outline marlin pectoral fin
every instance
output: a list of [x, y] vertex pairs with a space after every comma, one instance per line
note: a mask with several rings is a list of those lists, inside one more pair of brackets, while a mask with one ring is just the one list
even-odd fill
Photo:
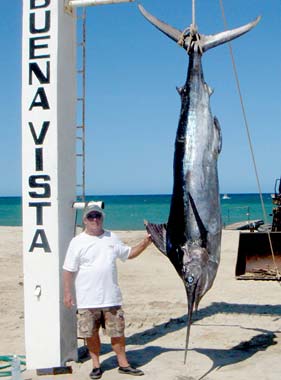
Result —
[[146, 221], [144, 221], [145, 226], [147, 231], [151, 236], [152, 241], [157, 248], [164, 254], [167, 255], [166, 248], [166, 224], [153, 224]]
[[143, 16], [152, 24], [158, 29], [161, 31], [173, 40], [177, 42], [182, 38], [182, 32], [179, 30], [173, 27], [158, 19], [154, 16], [147, 12], [142, 5], [138, 4], [138, 7]]
[[231, 30], [227, 30], [223, 32], [213, 35], [204, 35], [202, 34], [200, 35], [202, 48], [204, 52], [210, 49], [219, 45], [230, 41], [246, 33], [256, 26], [260, 20], [262, 16], [258, 16], [256, 19], [249, 23], [243, 26]]
[[208, 232], [205, 227], [199, 214], [197, 208], [193, 199], [190, 193], [188, 193], [191, 206], [197, 223], [199, 229], [202, 242], [202, 247], [206, 247], [207, 243], [207, 236]]

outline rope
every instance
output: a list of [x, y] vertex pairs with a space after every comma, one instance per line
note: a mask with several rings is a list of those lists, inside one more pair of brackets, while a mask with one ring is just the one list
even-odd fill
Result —
[[184, 47], [185, 39], [185, 38], [188, 34], [189, 32], [190, 34], [190, 29], [189, 27], [185, 29], [184, 29], [181, 34], [179, 40], [177, 42], [180, 46]]
[[[267, 222], [267, 217], [264, 203], [261, 188], [257, 167], [255, 157], [254, 151], [251, 138], [249, 126], [247, 118], [243, 99], [239, 81], [238, 74], [235, 62], [231, 43], [228, 42], [229, 49], [233, 67], [235, 77], [241, 105], [247, 136], [249, 145], [255, 173], [259, 194], [262, 208], [263, 216], [266, 224]], [[276, 272], [276, 277], [279, 282], [281, 280], [281, 276], [277, 266], [273, 249], [271, 237], [269, 232], [267, 232], [274, 268]], [[223, 0], [219, 0], [223, 18], [224, 24], [226, 31], [228, 28], [223, 4]]]
[[191, 26], [183, 30], [177, 43], [181, 46], [184, 47], [185, 42], [185, 38], [188, 37], [187, 46], [187, 52], [189, 53], [193, 48], [197, 48], [202, 56], [203, 54], [203, 49], [198, 32], [196, 24], [195, 13], [196, 15], [195, 9], [196, 3], [195, 5], [195, 0], [192, 0], [192, 21]]

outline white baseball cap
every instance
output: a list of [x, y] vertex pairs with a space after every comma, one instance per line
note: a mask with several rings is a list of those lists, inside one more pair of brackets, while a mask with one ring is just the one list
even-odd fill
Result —
[[105, 214], [103, 210], [98, 204], [94, 203], [89, 203], [85, 208], [83, 214], [83, 219], [86, 218], [89, 213], [95, 211], [100, 213], [103, 217], [104, 219], [105, 215]]

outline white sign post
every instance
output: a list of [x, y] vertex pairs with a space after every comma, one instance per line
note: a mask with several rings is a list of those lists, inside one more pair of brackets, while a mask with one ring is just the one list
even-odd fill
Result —
[[75, 310], [68, 310], [63, 306], [62, 266], [69, 241], [73, 236], [75, 218], [73, 204], [76, 198], [76, 51], [76, 34], [75, 7], [130, 2], [134, 0], [23, 0], [23, 37], [22, 60], [22, 176], [24, 288], [26, 360], [28, 369], [47, 369], [64, 366], [67, 360], [76, 360], [77, 354], [76, 319]]
[[63, 366], [67, 359], [76, 359], [77, 349], [75, 311], [66, 310], [63, 305], [61, 269], [68, 244], [73, 235], [74, 227], [74, 212], [72, 205], [76, 197], [76, 158], [75, 153], [76, 117], [75, 113], [76, 107], [76, 29], [75, 16], [65, 12], [64, 0], [23, 0], [23, 42], [22, 65], [22, 175], [23, 209], [23, 245], [25, 326], [26, 360], [28, 369], [49, 368]]

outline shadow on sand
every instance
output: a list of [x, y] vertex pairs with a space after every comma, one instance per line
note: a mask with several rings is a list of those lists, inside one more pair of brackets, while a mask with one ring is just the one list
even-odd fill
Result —
[[[212, 367], [200, 378], [200, 380], [204, 378], [214, 370], [246, 360], [260, 351], [264, 351], [270, 346], [277, 344], [275, 340], [276, 336], [273, 331], [251, 328], [250, 330], [259, 332], [249, 340], [241, 342], [237, 345], [228, 349], [220, 349], [194, 348], [189, 351], [195, 351], [208, 357], [213, 363]], [[164, 353], [174, 351], [184, 351], [183, 349], [167, 348], [152, 345], [141, 349], [136, 349], [130, 350], [129, 345], [146, 345], [168, 334], [185, 328], [187, 320], [186, 314], [178, 318], [168, 320], [169, 321], [132, 335], [126, 338], [127, 350], [127, 357], [131, 364], [135, 366], [142, 366], [153, 360], [156, 357]], [[217, 303], [212, 303], [211, 305], [201, 309], [197, 312], [193, 320], [195, 322], [216, 314], [243, 314], [268, 315], [275, 316], [279, 319], [281, 316], [281, 306], [277, 305], [260, 305]], [[110, 370], [117, 366], [115, 354], [102, 362], [103, 370]], [[110, 344], [102, 344], [102, 355], [112, 351]]]
[[276, 335], [272, 332], [265, 332], [252, 337], [249, 341], [244, 341], [233, 347], [229, 349], [209, 349], [193, 348], [193, 350], [204, 355], [208, 356], [213, 363], [212, 367], [203, 375], [201, 376], [199, 380], [203, 379], [215, 369], [219, 369], [225, 366], [232, 365], [243, 361], [248, 359], [257, 353], [257, 352], [264, 351], [269, 347], [278, 343], [275, 341]]
[[[265, 305], [233, 304], [223, 303], [212, 303], [211, 305], [201, 309], [194, 315], [193, 322], [198, 322], [206, 318], [216, 314], [238, 314], [261, 315], [269, 315], [281, 318], [281, 305]], [[187, 319], [186, 314], [182, 316], [174, 319], [172, 318], [168, 321], [136, 334], [131, 335], [126, 339], [127, 345], [147, 344], [161, 337], [173, 332], [186, 328]]]

